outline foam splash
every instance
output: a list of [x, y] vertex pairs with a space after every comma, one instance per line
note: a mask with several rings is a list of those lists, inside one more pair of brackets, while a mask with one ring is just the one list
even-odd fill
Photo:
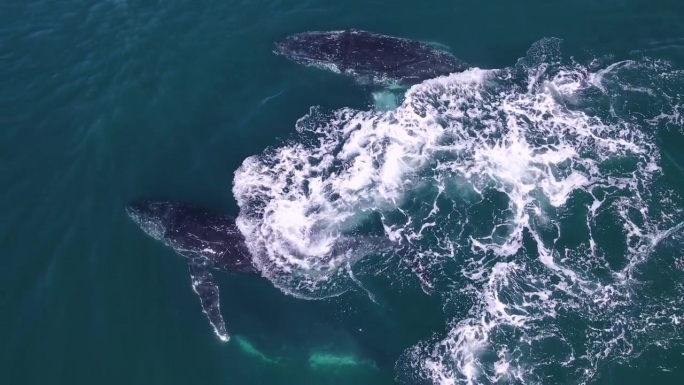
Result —
[[298, 130], [308, 137], [309, 143], [296, 143], [269, 151], [265, 155], [247, 158], [235, 174], [233, 193], [242, 211], [236, 223], [244, 235], [260, 269], [281, 288], [293, 294], [317, 297], [338, 294], [348, 288], [348, 280], [339, 267], [359, 256], [353, 251], [335, 252], [335, 245], [344, 237], [344, 233], [352, 229], [365, 218], [364, 210], [371, 210], [394, 205], [401, 197], [407, 174], [428, 163], [430, 154], [420, 151], [425, 147], [434, 147], [444, 129], [430, 117], [419, 117], [410, 110], [401, 108], [384, 113], [346, 110], [338, 111], [330, 122], [320, 126], [311, 123], [320, 116], [314, 111], [298, 123]]
[[285, 292], [309, 298], [337, 295], [356, 285], [349, 267], [366, 255], [376, 262], [363, 262], [385, 275], [389, 255], [380, 253], [387, 243], [362, 242], [348, 247], [370, 212], [379, 213], [387, 241], [404, 251], [401, 255], [427, 292], [437, 292], [446, 304], [466, 296], [474, 305], [465, 313], [455, 313], [445, 336], [413, 346], [403, 358], [418, 376], [437, 384], [540, 383], [556, 374], [586, 384], [604, 363], [628, 361], [649, 346], [666, 346], [674, 331], [681, 333], [684, 261], [667, 264], [671, 287], [655, 296], [645, 294], [642, 276], [666, 262], [651, 256], [681, 248], [682, 197], [664, 186], [654, 129], [677, 127], [681, 110], [675, 84], [684, 78], [661, 62], [645, 60], [603, 64], [600, 59], [584, 64], [561, 58], [559, 41], [550, 39], [537, 43], [515, 67], [498, 70], [473, 69], [410, 87], [402, 104], [392, 111], [358, 111], [343, 109], [327, 117], [315, 109], [297, 123], [298, 140], [245, 160], [236, 172], [233, 191], [241, 210], [237, 222], [262, 273]]
[[[436, 162], [435, 170], [449, 170], [442, 178], [457, 177], [481, 199], [473, 204], [457, 196], [453, 204], [463, 203], [465, 223], [455, 224], [461, 236], [449, 239], [451, 247], [461, 248], [465, 263], [459, 263], [464, 289], [477, 303], [465, 317], [455, 319], [446, 337], [434, 343], [424, 343], [411, 350], [408, 358], [422, 368], [422, 375], [439, 384], [470, 384], [495, 383], [503, 379], [516, 383], [545, 383], [544, 378], [561, 373], [583, 384], [593, 378], [601, 364], [634, 358], [649, 345], [665, 344], [668, 339], [653, 341], [654, 331], [671, 324], [652, 320], [667, 318], [657, 314], [681, 314], [684, 309], [677, 302], [678, 294], [655, 301], [636, 291], [639, 273], [656, 243], [677, 233], [681, 227], [681, 199], [670, 192], [657, 191], [661, 173], [655, 140], [640, 121], [619, 116], [612, 105], [601, 118], [592, 105], [592, 115], [580, 107], [586, 95], [616, 86], [602, 78], [619, 75], [611, 71], [652, 69], [649, 64], [625, 62], [594, 73], [575, 63], [569, 66], [552, 62], [546, 50], [541, 64], [531, 65], [528, 80], [523, 92], [503, 93], [483, 104], [473, 99], [467, 106], [477, 118], [478, 131], [459, 131], [456, 159]], [[492, 205], [490, 220], [475, 224], [470, 213]], [[504, 193], [506, 204], [481, 204]], [[642, 94], [644, 89], [631, 88]]]
[[372, 93], [374, 104], [375, 109], [379, 111], [387, 111], [395, 109], [398, 106], [397, 101], [397, 96], [390, 91], [381, 91]]

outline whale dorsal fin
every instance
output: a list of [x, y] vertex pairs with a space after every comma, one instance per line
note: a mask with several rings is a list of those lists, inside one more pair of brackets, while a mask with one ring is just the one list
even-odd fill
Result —
[[215, 332], [222, 341], [228, 341], [229, 337], [220, 311], [219, 300], [219, 292], [218, 287], [215, 283], [210, 270], [213, 266], [208, 257], [193, 253], [188, 255], [188, 263], [193, 289], [199, 297], [204, 314], [205, 313]]

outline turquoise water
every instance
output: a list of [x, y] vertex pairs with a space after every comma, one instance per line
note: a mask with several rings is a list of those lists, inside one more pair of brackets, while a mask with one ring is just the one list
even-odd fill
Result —
[[[0, 383], [7, 384], [183, 384], [190, 383], [261, 384], [522, 383], [529, 384], [680, 384], [684, 379], [684, 259], [682, 255], [683, 179], [684, 6], [678, 1], [431, 2], [306, 1], [250, 2], [10, 1], [0, 3], [0, 154], [1, 206], [0, 271]], [[271, 42], [290, 33], [351, 27], [438, 43], [481, 70], [432, 81], [409, 90], [397, 111], [372, 112], [373, 94], [346, 78], [293, 64], [271, 53]], [[239, 215], [266, 278], [216, 273], [230, 342], [223, 344], [213, 334], [192, 291], [184, 259], [140, 231], [125, 215], [124, 204], [140, 197], [188, 201]], [[404, 253], [372, 253], [334, 270], [284, 272], [271, 264], [272, 247], [286, 241], [287, 224], [301, 231], [311, 225], [333, 240], [350, 228], [403, 239]], [[315, 190], [300, 191], [295, 179], [315, 177], [296, 172], [321, 161], [320, 148], [339, 157], [316, 172], [342, 189], [329, 205], [312, 206]], [[304, 219], [278, 205], [285, 201], [301, 203], [310, 210]], [[250, 206], [250, 196], [276, 209], [267, 215]], [[382, 166], [349, 167], [367, 154]], [[365, 172], [377, 178], [358, 182], [354, 191], [343, 190]], [[259, 238], [254, 228], [273, 230], [274, 238]], [[307, 248], [321, 240], [308, 237], [300, 239]], [[285, 190], [273, 187], [286, 174]], [[319, 298], [307, 301], [282, 291]], [[323, 261], [313, 250], [307, 262]], [[293, 159], [281, 156], [294, 148], [298, 151]], [[404, 155], [401, 165], [392, 154]]]

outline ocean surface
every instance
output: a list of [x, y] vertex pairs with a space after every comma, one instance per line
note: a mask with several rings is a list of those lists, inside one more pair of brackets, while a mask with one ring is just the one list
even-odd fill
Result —
[[[0, 384], [621, 384], [683, 384], [684, 378], [684, 3], [678, 0], [436, 1], [248, 1], [4, 0], [0, 10]], [[376, 110], [373, 91], [344, 76], [295, 64], [272, 53], [273, 42], [293, 32], [355, 28], [425, 41], [443, 47], [473, 67], [466, 72], [429, 80], [404, 91], [395, 109]], [[125, 204], [139, 198], [185, 201], [235, 215], [262, 276], [216, 273], [222, 311], [231, 339], [224, 343], [215, 336], [191, 287], [186, 259], [146, 235], [125, 215]], [[379, 236], [387, 247], [370, 247]]]

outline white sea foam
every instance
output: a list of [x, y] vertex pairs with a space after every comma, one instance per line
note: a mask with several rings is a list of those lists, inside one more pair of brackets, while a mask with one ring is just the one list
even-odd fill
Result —
[[[651, 127], [678, 121], [678, 97], [668, 89], [663, 63], [627, 61], [605, 65], [595, 62], [588, 66], [561, 59], [557, 40], [545, 40], [535, 45], [515, 67], [499, 70], [475, 69], [427, 81], [408, 90], [402, 104], [392, 111], [357, 111], [344, 109], [327, 116], [314, 109], [297, 123], [297, 140], [246, 159], [235, 175], [233, 191], [241, 210], [237, 222], [261, 272], [286, 293], [312, 298], [334, 295], [361, 284], [350, 271], [360, 257], [376, 258], [379, 271], [385, 272], [385, 257], [364, 241], [349, 242], [356, 227], [366, 221], [369, 212], [378, 212], [388, 243], [398, 246], [427, 293], [436, 291], [446, 303], [467, 295], [474, 305], [464, 314], [456, 312], [445, 336], [435, 341], [424, 341], [408, 351], [405, 358], [419, 375], [437, 384], [542, 383], [549, 374], [559, 372], [581, 384], [592, 378], [601, 362], [627, 360], [649, 344], [667, 344], [665, 327], [679, 328], [683, 319], [681, 274], [684, 262], [670, 266], [674, 289], [656, 300], [638, 291], [641, 271], [658, 262], [648, 258], [658, 247], [667, 250], [673, 239], [678, 241], [683, 219], [680, 196], [654, 183], [661, 178], [660, 158]], [[631, 101], [630, 95], [659, 99], [661, 111], [632, 113], [643, 105]]]

